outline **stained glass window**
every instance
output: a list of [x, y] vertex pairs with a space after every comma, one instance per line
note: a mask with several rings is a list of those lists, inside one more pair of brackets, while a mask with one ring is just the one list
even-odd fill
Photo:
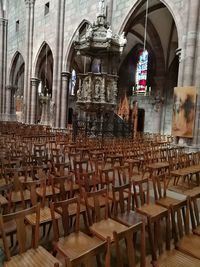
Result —
[[136, 69], [136, 75], [135, 79], [136, 81], [135, 83], [136, 85], [134, 89], [134, 92], [140, 94], [145, 94], [147, 91], [147, 79], [148, 61], [148, 52], [147, 50], [143, 50], [139, 52], [139, 56]]

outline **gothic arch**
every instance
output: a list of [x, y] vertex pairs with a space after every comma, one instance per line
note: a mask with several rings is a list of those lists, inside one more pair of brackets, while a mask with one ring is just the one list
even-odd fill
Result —
[[53, 54], [51, 49], [47, 42], [43, 42], [37, 54], [36, 59], [34, 65], [34, 76], [38, 78], [42, 81], [43, 86], [45, 85], [48, 89], [50, 94], [51, 93], [52, 93], [53, 74]]
[[73, 43], [78, 32], [85, 27], [86, 29], [87, 25], [91, 25], [91, 24], [88, 20], [84, 19], [79, 25], [72, 36], [72, 37], [69, 43], [65, 58], [64, 62], [64, 66], [66, 69], [66, 71], [71, 72], [72, 64], [73, 57], [75, 56], [75, 51], [73, 47]]
[[18, 88], [20, 92], [18, 93], [21, 95], [23, 95], [24, 79], [24, 71], [25, 63], [23, 57], [19, 51], [16, 51], [12, 59], [10, 67], [9, 76], [9, 84]]
[[[182, 38], [183, 32], [183, 25], [182, 18], [178, 9], [173, 0], [159, 0], [161, 3], [165, 5], [168, 10], [171, 14], [175, 22], [176, 28], [177, 29], [178, 41], [178, 42], [180, 46]], [[139, 10], [142, 5], [147, 1], [145, 0], [138, 0], [140, 1], [136, 1], [136, 2], [126, 16], [119, 30], [119, 33], [121, 33], [126, 30], [128, 24], [132, 15], [138, 10]]]

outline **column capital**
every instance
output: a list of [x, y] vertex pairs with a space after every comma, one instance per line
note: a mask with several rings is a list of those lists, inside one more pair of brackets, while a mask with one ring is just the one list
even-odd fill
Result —
[[26, 5], [34, 5], [35, 4], [35, 0], [24, 0]]
[[62, 71], [64, 72], [61, 72], [61, 77], [65, 77], [70, 78], [71, 77], [71, 73], [66, 71]]
[[37, 78], [33, 77], [30, 79], [30, 80], [33, 85], [37, 86], [40, 82], [41, 80]]
[[4, 18], [0, 18], [0, 25], [2, 25], [7, 26], [8, 22], [8, 20]]
[[6, 85], [6, 90], [10, 90], [15, 92], [16, 90], [17, 92], [18, 87], [14, 85]]

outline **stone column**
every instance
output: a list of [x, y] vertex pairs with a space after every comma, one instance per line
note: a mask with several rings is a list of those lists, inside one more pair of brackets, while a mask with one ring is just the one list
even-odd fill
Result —
[[24, 104], [25, 108], [24, 113], [25, 122], [30, 124], [30, 119], [31, 109], [30, 105], [31, 101], [31, 79], [30, 81], [32, 74], [32, 64], [33, 44], [34, 24], [34, 10], [35, 0], [25, 0], [26, 8], [26, 39], [25, 43], [26, 47], [25, 62], [25, 66], [24, 85]]
[[63, 72], [61, 73], [62, 81], [62, 86], [61, 109], [61, 120], [60, 127], [62, 128], [66, 128], [67, 124], [68, 114], [68, 108], [69, 90], [69, 81], [71, 74], [68, 72]]
[[16, 112], [15, 97], [15, 93], [17, 89], [16, 86], [8, 85], [6, 87], [6, 101], [5, 120], [11, 121], [16, 119]]
[[55, 123], [54, 127], [60, 127], [61, 115], [61, 104], [60, 106], [61, 100], [61, 73], [63, 68], [62, 63], [63, 65], [63, 56], [64, 36], [64, 31], [65, 11], [65, 0], [60, 0], [58, 1], [57, 12], [57, 16], [56, 43], [56, 50], [54, 60], [53, 80], [52, 101], [55, 105], [55, 115], [54, 113], [55, 119], [52, 119]]
[[31, 99], [30, 108], [31, 106], [30, 122], [31, 124], [35, 124], [37, 123], [36, 119], [37, 115], [37, 106], [38, 100], [37, 102], [38, 90], [38, 86], [40, 82], [40, 80], [36, 78], [31, 78]]
[[6, 87], [6, 116], [10, 117], [9, 116], [11, 113], [11, 105], [12, 101], [11, 99], [12, 91], [11, 93], [12, 88], [13, 87], [9, 85], [7, 86]]
[[187, 27], [186, 32], [187, 33], [185, 37], [186, 39], [186, 49], [183, 56], [182, 63], [184, 64], [183, 73], [183, 79], [182, 85], [185, 86], [190, 86], [194, 85], [195, 67], [195, 61], [196, 43], [198, 39], [198, 25], [199, 15], [200, 1], [198, 0], [190, 0], [189, 3], [189, 8], [188, 12], [189, 18]]
[[[197, 92], [196, 107], [195, 124], [194, 132], [193, 145], [196, 146], [200, 146], [200, 102], [200, 94], [199, 96], [200, 90], [200, 38], [197, 38], [196, 43], [196, 51], [195, 58], [196, 60], [194, 78], [194, 84], [197, 88]], [[200, 18], [199, 18], [197, 32], [200, 33]], [[199, 12], [199, 16], [200, 16], [200, 10]]]
[[0, 17], [0, 114], [5, 113], [6, 99], [6, 85], [5, 87], [6, 81], [7, 63], [7, 29], [8, 21], [2, 17]]

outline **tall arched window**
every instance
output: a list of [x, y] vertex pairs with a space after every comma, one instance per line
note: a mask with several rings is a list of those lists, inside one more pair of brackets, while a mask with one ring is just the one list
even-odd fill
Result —
[[134, 92], [140, 94], [145, 94], [147, 91], [147, 80], [148, 62], [148, 51], [146, 50], [141, 50], [139, 53], [138, 61], [137, 63], [136, 72], [135, 83], [136, 85], [134, 89]]

